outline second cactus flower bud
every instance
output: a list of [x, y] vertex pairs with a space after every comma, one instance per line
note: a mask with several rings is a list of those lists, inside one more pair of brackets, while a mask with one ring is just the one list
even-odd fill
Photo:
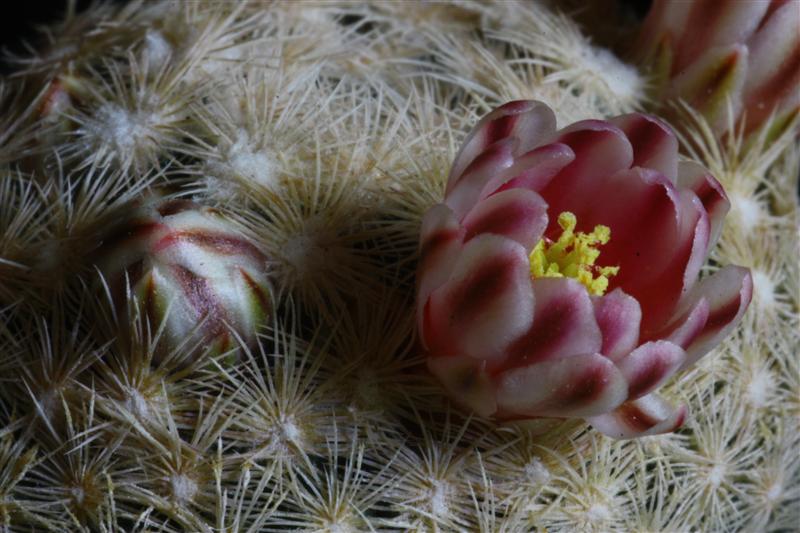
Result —
[[171, 350], [182, 345], [197, 355], [203, 353], [222, 354], [236, 346], [235, 333], [246, 343], [253, 344], [258, 326], [270, 315], [272, 306], [267, 275], [265, 256], [217, 211], [186, 200], [156, 200], [144, 204], [108, 233], [99, 250], [98, 265], [111, 292], [115, 307], [122, 312], [126, 309], [125, 297], [129, 289], [137, 315], [148, 318], [152, 329], [164, 326], [165, 348]]

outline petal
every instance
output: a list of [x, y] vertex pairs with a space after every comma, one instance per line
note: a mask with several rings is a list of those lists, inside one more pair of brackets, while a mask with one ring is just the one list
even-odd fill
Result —
[[[559, 132], [557, 141], [570, 146], [576, 158], [545, 186], [540, 193], [550, 207], [551, 212], [556, 215], [564, 211], [571, 211], [579, 217], [584, 207], [596, 202], [595, 189], [604, 182], [607, 177], [622, 169], [629, 168], [633, 160], [633, 151], [630, 143], [624, 133], [617, 127], [607, 122], [596, 120], [586, 120], [574, 124]], [[552, 216], [548, 233], [552, 231], [558, 233], [560, 229], [555, 221], [558, 216]]]
[[547, 206], [540, 196], [534, 192], [522, 189], [513, 189], [498, 193], [478, 203], [474, 209], [468, 214], [463, 223], [466, 230], [466, 241], [484, 233], [504, 236], [519, 242], [529, 252], [541, 238], [547, 224]]
[[800, 96], [798, 89], [800, 85], [800, 10], [796, 2], [789, 1], [776, 9], [753, 37], [747, 43], [750, 50], [747, 71], [748, 72], [744, 87], [744, 100], [748, 116], [748, 123], [759, 124], [764, 121], [777, 105], [782, 101], [794, 99], [795, 105]]
[[618, 368], [628, 383], [628, 399], [632, 400], [645, 395], [658, 388], [674, 374], [686, 359], [686, 354], [681, 347], [666, 341], [655, 341], [643, 344], [617, 363]]
[[666, 44], [671, 47], [680, 45], [682, 38], [691, 9], [692, 2], [676, 2], [672, 0], [654, 0], [643, 24], [639, 36], [640, 50], [642, 58], [650, 58], [662, 44]]
[[492, 194], [513, 188], [520, 188], [538, 192], [542, 190], [550, 181], [556, 175], [566, 166], [574, 160], [574, 153], [567, 145], [559, 143], [552, 143], [537, 148], [515, 159], [514, 164], [487, 184], [480, 197], [484, 198]]
[[730, 208], [730, 203], [722, 186], [710, 173], [705, 167], [694, 162], [680, 162], [679, 169], [678, 184], [679, 188], [692, 190], [699, 199], [709, 216], [710, 232], [709, 248], [713, 247], [719, 237], [724, 219]]
[[673, 72], [681, 71], [701, 57], [709, 50], [721, 46], [744, 42], [754, 32], [769, 6], [770, 0], [726, 1], [698, 1], [692, 4], [692, 9], [687, 21], [686, 32], [682, 41], [680, 51], [676, 58], [676, 63]]
[[595, 415], [611, 411], [623, 402], [628, 394], [625, 380], [613, 362], [600, 354], [582, 354], [513, 369], [503, 373], [497, 377], [497, 407], [505, 412], [533, 416], [580, 417]]
[[533, 280], [532, 284], [535, 303], [533, 322], [524, 334], [508, 348], [508, 358], [500, 363], [500, 367], [493, 365], [495, 371], [504, 371], [510, 368], [528, 366], [535, 363], [582, 354], [599, 352], [602, 344], [601, 332], [594, 317], [593, 305], [584, 286], [571, 278], [539, 278]]
[[493, 235], [483, 235], [473, 239], [465, 245], [454, 267], [452, 277], [442, 286], [433, 292], [424, 311], [422, 332], [432, 353], [444, 355], [466, 355], [480, 359], [504, 358], [509, 345], [518, 339], [530, 326], [533, 320], [534, 295], [531, 286], [528, 257], [521, 245], [509, 239]]
[[[674, 185], [660, 173], [649, 169], [633, 168], [618, 172], [604, 180], [592, 194], [594, 205], [577, 214], [578, 230], [589, 231], [599, 223], [611, 228], [610, 242], [600, 248], [598, 263], [604, 266], [620, 266], [619, 272], [610, 281], [610, 288], [620, 288], [639, 302], [644, 323], [651, 318], [661, 324], [671, 313], [677, 301], [681, 287], [683, 270], [679, 271], [671, 285], [664, 285], [663, 276], [676, 254], [683, 253], [684, 266], [690, 252], [681, 248], [680, 221], [684, 219], [680, 196]], [[664, 317], [653, 316], [653, 309], [664, 313]]]
[[609, 120], [625, 133], [633, 148], [633, 166], [657, 170], [672, 182], [676, 182], [678, 171], [678, 144], [677, 139], [669, 126], [662, 121], [654, 117], [637, 113], [617, 117]]
[[730, 265], [725, 267], [703, 280], [693, 288], [681, 306], [685, 308], [693, 307], [704, 298], [708, 303], [708, 317], [702, 328], [693, 338], [685, 348], [688, 357], [682, 368], [692, 366], [696, 361], [720, 342], [737, 324], [743, 315], [752, 298], [752, 278], [749, 270], [742, 267]]
[[514, 161], [513, 153], [517, 140], [512, 138], [499, 141], [488, 147], [480, 153], [456, 180], [449, 183], [445, 198], [445, 202], [453, 211], [459, 222], [472, 209], [479, 200], [481, 192], [489, 181], [499, 175], [503, 175], [504, 171], [510, 167]]
[[604, 178], [597, 183], [590, 192], [592, 201], [582, 211], [575, 211], [579, 225], [590, 231], [597, 224], [608, 225], [611, 230], [611, 241], [601, 249], [603, 253], [630, 240], [637, 234], [640, 239], [642, 229], [652, 229], [654, 224], [659, 226], [659, 236], [674, 238], [677, 228], [679, 193], [673, 183], [657, 170], [635, 167], [630, 169], [624, 169]]
[[239, 266], [235, 277], [237, 301], [231, 303], [232, 307], [238, 311], [237, 316], [238, 320], [237, 331], [248, 341], [252, 339], [259, 325], [265, 322], [272, 312], [272, 296], [269, 281], [262, 270], [249, 271]]
[[729, 125], [728, 109], [730, 105], [733, 117], [738, 116], [742, 106], [742, 95], [748, 60], [748, 48], [743, 45], [738, 44], [708, 50], [697, 61], [680, 72], [673, 80], [668, 97], [673, 98], [682, 98], [704, 115], [715, 131], [725, 131]]
[[422, 223], [417, 280], [417, 316], [420, 328], [423, 315], [423, 310], [431, 292], [446, 282], [451, 275], [456, 260], [461, 250], [464, 231], [454, 216], [452, 212], [446, 205], [438, 204], [430, 209], [424, 216]]
[[457, 402], [468, 407], [479, 415], [485, 417], [493, 415], [497, 409], [494, 386], [489, 377], [483, 369], [484, 362], [465, 356], [448, 356], [438, 357], [434, 356], [427, 359], [427, 364], [430, 371], [443, 385], [453, 399]]
[[[708, 247], [709, 229], [708, 217], [699, 200], [691, 191], [683, 191], [679, 194], [665, 178], [654, 172], [631, 169], [629, 176], [640, 178], [641, 184], [636, 184], [633, 180], [620, 190], [608, 211], [593, 213], [585, 219], [593, 224], [604, 223], [600, 216], [606, 212], [606, 222], [611, 228], [611, 241], [601, 249], [599, 262], [604, 265], [620, 265], [619, 273], [611, 279], [610, 287], [620, 287], [639, 302], [642, 312], [641, 334], [645, 336], [663, 328], [664, 324], [673, 314], [679, 299], [693, 284], [705, 258]], [[630, 206], [625, 210], [623, 202]], [[625, 188], [637, 189], [629, 192]]]
[[692, 308], [676, 320], [662, 331], [654, 335], [653, 338], [666, 340], [680, 346], [685, 349], [700, 335], [708, 319], [710, 312], [708, 303], [705, 298], [700, 298]]
[[683, 212], [690, 211], [692, 215], [684, 216], [681, 221], [681, 234], [686, 236], [687, 241], [691, 235], [691, 244], [689, 256], [685, 263], [679, 256], [677, 263], [682, 270], [682, 277], [683, 285], [680, 294], [685, 295], [695, 285], [701, 269], [707, 258], [711, 236], [711, 229], [709, 217], [700, 200], [693, 192], [685, 190], [681, 192], [682, 208]]
[[551, 109], [541, 102], [530, 100], [520, 100], [507, 103], [495, 109], [481, 119], [468, 135], [454, 161], [448, 181], [448, 194], [467, 168], [476, 158], [490, 146], [503, 139], [515, 137], [520, 140], [519, 153], [527, 152], [552, 135], [556, 127], [556, 119]]
[[610, 413], [586, 419], [595, 429], [614, 439], [624, 439], [635, 438], [671, 432], [679, 428], [685, 421], [687, 410], [684, 405], [676, 408], [655, 393], [632, 401], [626, 402]]
[[594, 300], [594, 311], [596, 320], [602, 335], [602, 344], [601, 353], [612, 360], [617, 361], [636, 347], [639, 337], [639, 330], [641, 319], [641, 310], [638, 302], [618, 288]]
[[638, 296], [643, 312], [643, 323], [642, 330], [644, 334], [659, 329], [673, 315], [680, 298], [688, 292], [695, 283], [707, 255], [710, 232], [708, 216], [698, 198], [690, 191], [681, 191], [681, 210], [679, 236], [673, 253], [665, 255], [663, 260], [666, 267], [656, 281], [644, 289]]

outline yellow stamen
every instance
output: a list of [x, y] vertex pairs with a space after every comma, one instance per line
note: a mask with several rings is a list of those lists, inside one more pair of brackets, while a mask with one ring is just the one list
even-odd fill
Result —
[[598, 247], [609, 242], [611, 232], [609, 226], [597, 225], [591, 233], [574, 232], [578, 220], [573, 213], [566, 211], [559, 214], [558, 223], [563, 232], [556, 242], [547, 241], [543, 238], [536, 245], [530, 255], [530, 267], [532, 277], [569, 277], [575, 279], [584, 285], [591, 294], [599, 296], [604, 294], [608, 288], [609, 278], [617, 274], [619, 270], [618, 266], [599, 267], [594, 264], [600, 254]]

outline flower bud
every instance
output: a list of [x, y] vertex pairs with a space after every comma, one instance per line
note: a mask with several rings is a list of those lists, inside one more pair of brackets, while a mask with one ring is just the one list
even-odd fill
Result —
[[[716, 0], [698, 0], [691, 2], [656, 0], [645, 21], [637, 48], [643, 63], [651, 67], [661, 98], [685, 100], [704, 115], [717, 134], [724, 133], [730, 125], [738, 126], [739, 121], [746, 120], [745, 131], [750, 132], [760, 128], [774, 114], [773, 131], [779, 134], [800, 111], [800, 10], [797, 3], [777, 0], [723, 2]], [[728, 108], [733, 111], [733, 121], [729, 121]]]
[[[183, 344], [195, 353], [206, 350], [218, 355], [236, 347], [234, 332], [246, 343], [253, 344], [258, 326], [270, 315], [271, 303], [265, 256], [244, 237], [218, 211], [184, 200], [168, 200], [148, 203], [137, 209], [105, 238], [100, 248], [97, 264], [106, 280], [117, 312], [124, 315], [132, 310], [140, 317], [147, 317], [153, 330], [163, 325], [167, 349], [171, 350]], [[126, 305], [126, 294], [130, 290], [131, 306]]]

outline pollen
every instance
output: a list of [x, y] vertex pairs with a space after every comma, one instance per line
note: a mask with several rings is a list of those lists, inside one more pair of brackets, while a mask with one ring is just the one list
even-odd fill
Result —
[[598, 296], [605, 294], [609, 284], [609, 278], [617, 274], [619, 270], [619, 266], [609, 266], [601, 267], [595, 264], [600, 254], [599, 246], [608, 244], [612, 232], [608, 226], [596, 225], [591, 233], [575, 232], [577, 218], [573, 213], [566, 211], [559, 214], [558, 223], [563, 231], [556, 242], [543, 238], [537, 243], [530, 255], [530, 269], [533, 278], [548, 277], [567, 277], [575, 279], [585, 286], [590, 294]]

